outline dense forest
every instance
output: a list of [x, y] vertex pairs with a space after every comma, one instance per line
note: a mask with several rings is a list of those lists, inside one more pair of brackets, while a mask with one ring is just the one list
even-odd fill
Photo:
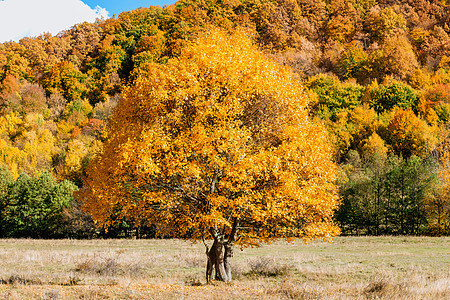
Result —
[[73, 198], [73, 192], [82, 186], [86, 168], [112, 133], [107, 130], [108, 121], [126, 86], [149, 74], [155, 64], [163, 65], [180, 55], [182, 49], [202, 33], [217, 27], [225, 30], [246, 32], [265, 55], [278, 63], [292, 68], [308, 93], [310, 116], [324, 124], [334, 147], [334, 159], [340, 166], [338, 182], [341, 205], [335, 216], [344, 234], [418, 234], [441, 235], [450, 233], [450, 53], [450, 5], [446, 1], [374, 0], [278, 0], [186, 0], [164, 7], [142, 8], [105, 20], [77, 25], [54, 36], [48, 34], [0, 44], [0, 235], [4, 237], [27, 237], [153, 236], [152, 224], [142, 224], [136, 229], [131, 220], [122, 218], [109, 227], [99, 229], [80, 208], [79, 199]]

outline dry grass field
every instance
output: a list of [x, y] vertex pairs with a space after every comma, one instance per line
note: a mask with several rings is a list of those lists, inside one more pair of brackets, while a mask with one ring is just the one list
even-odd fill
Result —
[[332, 244], [318, 241], [305, 245], [300, 241], [291, 244], [281, 241], [271, 245], [237, 251], [234, 260], [234, 279], [232, 283], [205, 283], [204, 274], [205, 263], [204, 246], [179, 240], [20, 240], [11, 239], [0, 240], [0, 299], [450, 299], [450, 238], [410, 237], [338, 237]]

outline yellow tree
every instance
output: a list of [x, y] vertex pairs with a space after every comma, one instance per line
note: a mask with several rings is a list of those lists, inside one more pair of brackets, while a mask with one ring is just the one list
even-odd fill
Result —
[[[204, 241], [207, 249], [207, 279], [231, 281], [231, 261], [234, 245], [246, 246], [281, 238], [301, 237], [306, 241], [316, 238], [328, 239], [340, 232], [333, 223], [332, 215], [337, 205], [335, 181], [336, 165], [331, 161], [332, 152], [328, 143], [325, 129], [308, 118], [307, 97], [291, 71], [268, 59], [256, 49], [243, 33], [236, 33], [230, 36], [218, 30], [211, 30], [183, 50], [179, 58], [174, 58], [164, 65], [150, 64], [148, 76], [139, 78], [134, 85], [127, 88], [109, 123], [109, 136], [102, 151], [90, 165], [83, 190], [78, 195], [84, 199], [84, 207], [100, 225], [109, 225], [113, 216], [122, 216], [137, 222], [155, 224], [160, 234]], [[212, 240], [213, 244], [209, 246], [206, 240]]]
[[405, 159], [413, 155], [424, 157], [434, 148], [436, 141], [432, 128], [427, 125], [426, 122], [417, 117], [411, 109], [404, 110], [399, 108], [394, 108], [393, 117], [387, 126], [390, 143], [393, 149], [396, 153], [402, 155]]
[[428, 221], [428, 229], [431, 234], [438, 235], [448, 235], [450, 232], [450, 144], [447, 136], [438, 146], [435, 152], [433, 152], [436, 163], [436, 168], [435, 172], [438, 180], [437, 187], [427, 200], [425, 204]]

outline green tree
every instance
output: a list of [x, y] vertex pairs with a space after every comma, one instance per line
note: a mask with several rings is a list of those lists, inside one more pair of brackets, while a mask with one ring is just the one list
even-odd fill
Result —
[[[4, 165], [0, 165], [0, 212], [4, 211], [5, 208], [7, 203], [7, 197], [14, 182], [14, 179], [10, 171]], [[3, 220], [0, 215], [0, 236], [4, 236], [5, 235], [3, 227]]]
[[382, 156], [376, 155], [370, 157], [362, 158], [355, 150], [349, 151], [347, 162], [343, 166], [343, 177], [340, 181], [342, 200], [342, 204], [337, 213], [337, 219], [344, 233], [378, 235], [382, 233], [381, 229], [381, 225], [383, 218], [383, 204], [385, 193], [384, 181], [386, 170], [386, 161]]
[[75, 66], [70, 62], [64, 61], [54, 65], [48, 70], [44, 74], [41, 80], [42, 84], [45, 88], [48, 94], [57, 92], [63, 96], [66, 99], [70, 101], [81, 99], [85, 96], [86, 90], [85, 83], [87, 76], [75, 68]]
[[390, 110], [396, 106], [403, 109], [411, 109], [416, 111], [417, 109], [419, 98], [416, 92], [410, 87], [406, 84], [401, 82], [396, 81], [392, 83], [385, 85], [380, 85], [373, 89], [369, 90], [369, 100], [370, 106], [374, 108], [376, 112], [381, 113]]
[[433, 170], [428, 160], [413, 156], [408, 159], [393, 155], [386, 158], [378, 154], [361, 159], [356, 151], [350, 151], [347, 163], [343, 165], [343, 175], [340, 181], [343, 203], [337, 214], [337, 218], [344, 233], [381, 235], [379, 234], [417, 234], [422, 233], [427, 223], [426, 216], [426, 201], [433, 188]]
[[386, 176], [386, 198], [384, 206], [385, 216], [385, 225], [389, 234], [419, 234], [426, 223], [426, 218], [425, 201], [432, 185], [430, 185], [433, 177], [432, 170], [428, 161], [412, 155], [409, 159], [403, 159], [399, 157], [391, 157], [389, 161], [390, 168]]
[[364, 50], [360, 43], [353, 41], [351, 43], [347, 44], [338, 61], [338, 73], [342, 78], [346, 79], [350, 78], [354, 78], [358, 79], [364, 75], [365, 70], [365, 66], [368, 60], [368, 54]]
[[360, 105], [361, 105], [361, 100], [364, 90], [363, 86], [351, 83], [341, 83], [338, 78], [325, 75], [317, 75], [312, 77], [306, 82], [306, 86], [316, 93], [318, 96], [319, 101], [315, 105], [313, 109], [317, 115], [324, 119], [330, 118], [332, 120], [336, 120], [337, 113], [344, 111], [348, 111]]
[[5, 201], [4, 208], [1, 213], [4, 235], [8, 237], [29, 237], [40, 238], [57, 237], [62, 235], [61, 229], [63, 221], [62, 211], [69, 206], [73, 198], [73, 192], [77, 189], [75, 185], [68, 181], [57, 183], [53, 176], [49, 172], [44, 172], [39, 177], [33, 178], [23, 173], [17, 179], [11, 187]]

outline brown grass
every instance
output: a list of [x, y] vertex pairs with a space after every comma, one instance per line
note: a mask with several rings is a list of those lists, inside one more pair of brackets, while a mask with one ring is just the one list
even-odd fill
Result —
[[217, 282], [207, 285], [204, 278], [205, 258], [203, 245], [176, 240], [18, 240], [12, 239], [0, 240], [0, 299], [220, 299], [450, 299], [450, 238], [406, 237], [338, 237], [332, 244], [318, 241], [305, 245], [299, 240], [292, 244], [281, 241], [271, 245], [236, 252], [233, 262], [234, 282], [226, 284]]

